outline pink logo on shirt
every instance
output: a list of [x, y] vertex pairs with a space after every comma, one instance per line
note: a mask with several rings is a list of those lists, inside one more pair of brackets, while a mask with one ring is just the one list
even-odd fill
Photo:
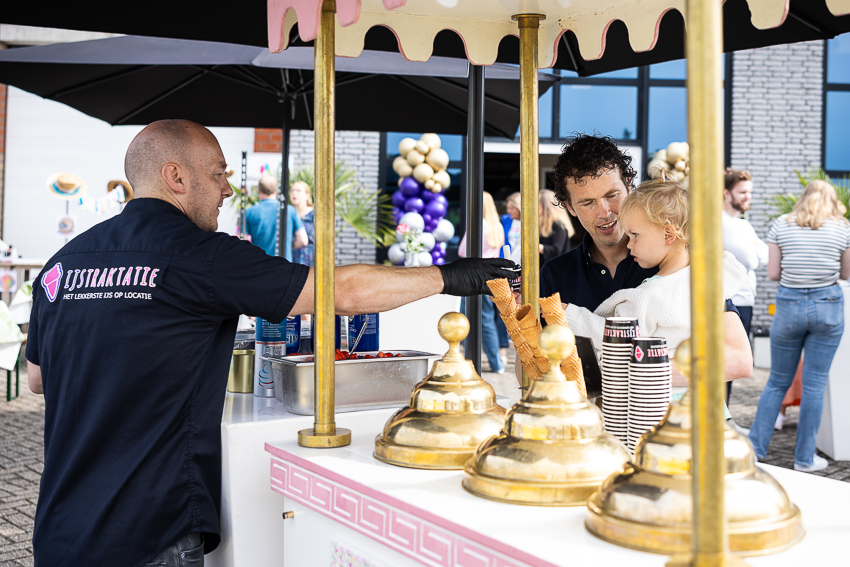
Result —
[[63, 269], [61, 263], [57, 263], [42, 277], [41, 284], [45, 290], [47, 297], [50, 302], [54, 302], [58, 294], [61, 278], [63, 273]]

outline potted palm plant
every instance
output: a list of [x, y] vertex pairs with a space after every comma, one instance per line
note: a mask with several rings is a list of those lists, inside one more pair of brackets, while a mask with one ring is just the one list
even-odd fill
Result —
[[[831, 184], [835, 189], [839, 201], [844, 205], [845, 211], [845, 217], [850, 218], [850, 180], [846, 176], [839, 180], [833, 179], [823, 170], [819, 168], [810, 168], [805, 173], [795, 170], [798, 179], [803, 187], [816, 180], [822, 180]], [[792, 212], [794, 206], [799, 198], [799, 194], [786, 193], [788, 194], [776, 195], [771, 198], [766, 200], [767, 204], [772, 206], [776, 212], [768, 217], [768, 222], [772, 221], [778, 217]]]

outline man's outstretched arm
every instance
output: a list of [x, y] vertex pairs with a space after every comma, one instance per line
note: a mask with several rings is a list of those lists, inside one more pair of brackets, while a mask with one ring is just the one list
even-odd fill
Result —
[[[490, 259], [466, 258], [441, 266], [406, 268], [361, 264], [335, 267], [335, 313], [341, 315], [349, 315], [387, 311], [414, 301], [440, 293], [459, 296], [466, 296], [490, 293], [485, 281], [493, 279], [516, 277], [515, 264], [509, 260], [494, 258]], [[306, 283], [289, 315], [314, 313], [314, 271], [311, 267]]]

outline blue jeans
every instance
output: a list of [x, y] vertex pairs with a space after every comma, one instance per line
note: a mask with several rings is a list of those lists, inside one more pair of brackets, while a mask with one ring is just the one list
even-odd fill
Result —
[[[497, 309], [489, 296], [482, 296], [482, 348], [489, 361], [490, 367], [490, 371], [497, 372], [504, 369], [504, 365], [499, 355], [499, 340], [495, 322]], [[461, 312], [467, 315], [465, 297], [461, 301]], [[466, 346], [466, 340], [463, 345]]]
[[510, 346], [509, 343], [510, 338], [507, 331], [506, 327], [501, 317], [498, 313], [494, 313], [494, 318], [499, 341], [499, 348], [507, 348]]
[[178, 539], [175, 543], [161, 551], [158, 555], [145, 564], [145, 567], [203, 567], [204, 563], [204, 539], [202, 534], [194, 532]]
[[826, 287], [803, 289], [779, 287], [776, 297], [776, 311], [770, 333], [771, 355], [771, 369], [769, 379], [760, 397], [756, 416], [749, 435], [759, 459], [764, 459], [774, 431], [773, 427], [786, 392], [793, 380], [802, 350], [805, 350], [802, 377], [803, 391], [796, 437], [795, 462], [803, 467], [812, 465], [815, 452], [816, 438], [822, 415], [824, 394], [831, 364], [840, 341], [844, 327], [844, 294], [838, 284]]

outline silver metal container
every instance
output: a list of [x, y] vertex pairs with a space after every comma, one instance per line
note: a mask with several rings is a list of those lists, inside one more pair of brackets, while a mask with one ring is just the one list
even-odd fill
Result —
[[[407, 403], [414, 386], [427, 376], [433, 361], [439, 359], [440, 355], [416, 351], [390, 351], [394, 354], [401, 353], [402, 357], [349, 360], [335, 361], [335, 412], [347, 412], [396, 407]], [[314, 415], [314, 368], [313, 355], [294, 355], [285, 357], [262, 357], [271, 363], [274, 382], [275, 397], [282, 402], [286, 411], [300, 415]], [[369, 354], [376, 355], [377, 351], [356, 353], [361, 356]]]

